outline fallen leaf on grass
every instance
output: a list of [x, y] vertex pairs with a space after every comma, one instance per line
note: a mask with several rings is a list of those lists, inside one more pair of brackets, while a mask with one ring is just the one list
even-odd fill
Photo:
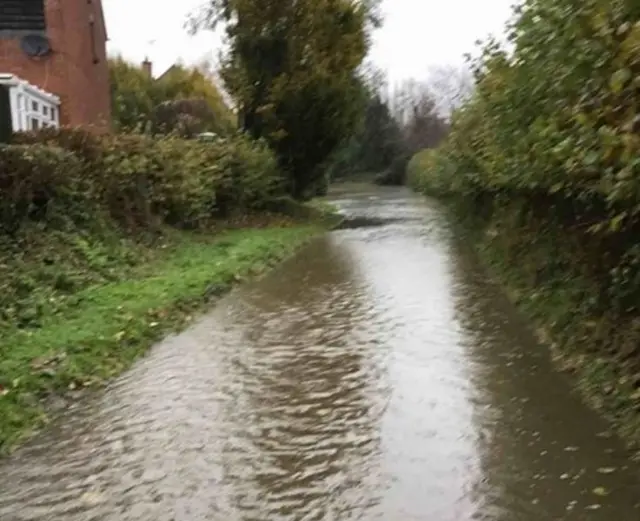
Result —
[[53, 355], [36, 358], [31, 361], [31, 369], [35, 371], [45, 369], [45, 371], [50, 372], [52, 369], [46, 369], [52, 367], [57, 365], [65, 360], [67, 356], [65, 352], [63, 352]]

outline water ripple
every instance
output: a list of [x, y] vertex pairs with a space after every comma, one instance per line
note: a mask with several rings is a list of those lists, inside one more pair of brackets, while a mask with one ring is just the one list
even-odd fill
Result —
[[[83, 401], [53, 424], [50, 429], [0, 465], [0, 520], [5, 521], [196, 521], [374, 521], [461, 521], [485, 519], [494, 521], [589, 520], [638, 521], [638, 469], [629, 462], [618, 441], [595, 436], [606, 426], [575, 399], [563, 378], [552, 372], [525, 326], [469, 256], [457, 251], [441, 211], [402, 190], [352, 196], [336, 201], [348, 215], [379, 220], [380, 225], [338, 231], [317, 242], [263, 280], [235, 292], [187, 332], [167, 339], [102, 394]], [[613, 491], [607, 498], [591, 497], [597, 485]], [[616, 474], [604, 476], [595, 471], [600, 467], [616, 467]]]

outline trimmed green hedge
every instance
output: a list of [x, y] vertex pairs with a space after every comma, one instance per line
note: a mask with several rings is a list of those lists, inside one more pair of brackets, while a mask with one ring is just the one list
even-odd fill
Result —
[[29, 221], [37, 220], [51, 226], [58, 226], [60, 218], [81, 223], [100, 214], [128, 227], [147, 227], [161, 222], [180, 227], [198, 227], [214, 218], [260, 208], [268, 201], [284, 194], [282, 177], [275, 158], [266, 147], [240, 136], [213, 143], [169, 137], [156, 138], [140, 135], [95, 136], [79, 130], [47, 130], [34, 134], [16, 135], [12, 144], [0, 147], [0, 229], [7, 233], [13, 233]]

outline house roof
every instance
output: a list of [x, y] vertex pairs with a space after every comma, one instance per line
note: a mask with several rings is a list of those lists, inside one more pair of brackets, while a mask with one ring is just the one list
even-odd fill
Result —
[[0, 0], [0, 12], [3, 14], [0, 18], [0, 30], [5, 31], [44, 31], [46, 27], [44, 4], [43, 0]]
[[173, 64], [168, 68], [160, 75], [156, 78], [156, 81], [160, 81], [161, 80], [167, 76], [179, 66], [177, 64]]
[[9, 73], [4, 73], [0, 72], [0, 85], [3, 85], [11, 87], [21, 87], [28, 93], [37, 97], [58, 105], [60, 104], [60, 99], [59, 97], [36, 86], [31, 84], [17, 76]]

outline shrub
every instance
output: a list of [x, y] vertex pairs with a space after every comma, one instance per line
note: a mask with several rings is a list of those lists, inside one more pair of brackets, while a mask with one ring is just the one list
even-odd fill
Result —
[[433, 195], [446, 195], [455, 191], [454, 188], [457, 178], [453, 163], [447, 155], [440, 150], [434, 149], [426, 149], [414, 155], [407, 165], [407, 182], [416, 191]]
[[[502, 250], [513, 255], [514, 266], [529, 254], [524, 249], [547, 248], [543, 257], [556, 260], [563, 251], [564, 266], [539, 271], [553, 281], [554, 292], [562, 285], [569, 289], [580, 278], [588, 279], [589, 299], [580, 294], [579, 304], [584, 314], [608, 315], [608, 320], [622, 324], [637, 321], [640, 293], [640, 161], [640, 3], [629, 0], [582, 0], [528, 0], [517, 12], [510, 29], [511, 51], [507, 52], [494, 43], [489, 43], [475, 68], [477, 88], [470, 100], [454, 115], [450, 135], [435, 153], [424, 152], [413, 158], [408, 170], [411, 182], [418, 190], [455, 195], [466, 214], [481, 215], [486, 207], [491, 215], [493, 243], [515, 239]], [[593, 346], [594, 353], [603, 348], [625, 360], [631, 360], [640, 374], [636, 329], [624, 349], [616, 347], [614, 335]], [[503, 221], [498, 234], [495, 224]]]
[[[97, 137], [79, 130], [47, 129], [42, 132], [16, 135], [13, 144], [0, 149], [0, 205], [3, 230], [15, 230], [33, 215], [33, 206], [48, 208], [55, 202], [60, 204], [63, 194], [67, 213], [75, 222], [92, 214], [104, 214], [128, 228], [151, 227], [162, 222], [175, 226], [194, 228], [201, 226], [213, 218], [259, 209], [269, 200], [282, 195], [284, 184], [274, 156], [265, 146], [240, 135], [223, 141], [205, 143], [197, 140], [187, 140], [172, 136], [156, 138], [137, 134]], [[49, 212], [40, 212], [40, 217], [46, 220]]]
[[626, 0], [576, 2], [572, 0], [530, 0], [520, 9], [512, 27], [513, 53], [508, 53], [494, 44], [488, 46], [476, 68], [478, 83], [475, 95], [455, 118], [451, 134], [442, 151], [455, 165], [460, 187], [470, 191], [479, 189], [559, 195], [568, 200], [594, 201], [607, 207], [606, 214], [601, 215], [601, 226], [593, 231], [614, 231], [621, 226], [640, 222], [638, 178], [640, 180], [640, 117], [637, 112], [640, 99], [640, 24], [637, 3]]
[[46, 129], [41, 132], [15, 135], [12, 144], [0, 146], [0, 327], [38, 327], [46, 316], [56, 313], [78, 289], [112, 280], [118, 272], [138, 264], [146, 255], [154, 255], [153, 244], [169, 235], [153, 233], [166, 226], [203, 230], [217, 218], [261, 210], [278, 210], [276, 203], [284, 194], [284, 183], [273, 154], [264, 146], [241, 136], [209, 143], [169, 136], [158, 138], [142, 135], [96, 136], [79, 130], [63, 129]]
[[0, 145], [0, 233], [15, 234], [26, 220], [47, 220], [51, 221], [62, 216], [66, 212], [71, 218], [79, 206], [90, 204], [91, 190], [82, 177], [82, 163], [75, 154], [59, 147], [40, 145], [27, 146], [23, 145]]

